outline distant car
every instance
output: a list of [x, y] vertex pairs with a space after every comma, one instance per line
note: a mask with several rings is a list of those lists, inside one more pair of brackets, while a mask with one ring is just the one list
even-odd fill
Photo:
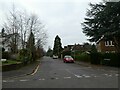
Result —
[[53, 59], [58, 59], [58, 56], [57, 55], [53, 55]]
[[63, 62], [66, 62], [64, 63], [69, 62], [75, 63], [74, 62], [74, 60], [71, 56], [67, 55], [65, 56], [64, 57]]

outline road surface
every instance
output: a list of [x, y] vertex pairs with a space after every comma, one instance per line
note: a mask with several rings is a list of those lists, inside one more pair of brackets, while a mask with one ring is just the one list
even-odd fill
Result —
[[103, 68], [88, 66], [80, 65], [73, 63], [63, 63], [63, 61], [59, 59], [53, 59], [49, 57], [44, 57], [41, 61], [41, 62], [33, 74], [22, 77], [12, 78], [3, 79], [2, 82], [3, 88], [118, 88], [118, 73], [117, 68], [112, 69], [108, 67], [108, 68], [101, 67]]

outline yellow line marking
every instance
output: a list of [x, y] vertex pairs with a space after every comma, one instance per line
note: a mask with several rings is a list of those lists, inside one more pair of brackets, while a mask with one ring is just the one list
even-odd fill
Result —
[[38, 71], [39, 65], [38, 65], [31, 75], [33, 75]]

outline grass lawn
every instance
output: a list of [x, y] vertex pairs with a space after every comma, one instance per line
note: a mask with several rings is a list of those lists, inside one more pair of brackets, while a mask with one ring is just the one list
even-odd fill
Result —
[[8, 60], [6, 61], [2, 61], [2, 65], [6, 65], [15, 64], [22, 63], [17, 61], [12, 60]]

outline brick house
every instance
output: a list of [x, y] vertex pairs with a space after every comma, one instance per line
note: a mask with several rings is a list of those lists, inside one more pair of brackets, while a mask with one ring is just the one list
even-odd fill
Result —
[[98, 52], [109, 53], [113, 53], [117, 52], [117, 49], [116, 49], [114, 44], [112, 40], [105, 40], [103, 35], [96, 43], [96, 45]]

